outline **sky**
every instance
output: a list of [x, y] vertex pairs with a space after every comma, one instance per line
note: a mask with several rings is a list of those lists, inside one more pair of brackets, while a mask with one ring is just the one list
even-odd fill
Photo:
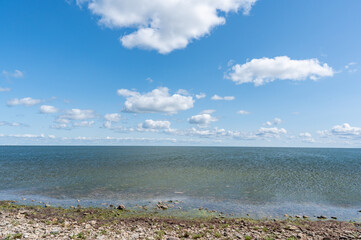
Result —
[[73, 0], [0, 1], [0, 145], [147, 145], [313, 147], [361, 147], [361, 28], [361, 2], [357, 0], [342, 1], [334, 0], [275, 1], [257, 0]]

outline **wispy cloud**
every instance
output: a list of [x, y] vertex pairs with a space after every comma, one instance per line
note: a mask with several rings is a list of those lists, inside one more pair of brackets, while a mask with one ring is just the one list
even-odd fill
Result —
[[231, 101], [235, 99], [235, 97], [233, 96], [226, 96], [222, 97], [216, 94], [212, 96], [211, 99], [212, 100], [217, 100], [215, 101], [220, 100]]
[[12, 90], [9, 88], [4, 88], [0, 87], [0, 92], [8, 92]]
[[9, 72], [5, 70], [4, 71], [3, 69], [2, 74], [8, 78], [20, 78], [24, 77], [24, 73], [22, 71], [18, 70], [14, 70], [13, 72]]
[[24, 98], [20, 98], [22, 99], [17, 98], [9, 100], [7, 103], [8, 106], [13, 107], [11, 106], [23, 105], [28, 107], [33, 106], [39, 104], [45, 100], [38, 99], [34, 99], [30, 97], [26, 97]]
[[241, 110], [237, 111], [237, 114], [244, 115], [248, 115], [251, 113], [249, 112], [244, 110]]

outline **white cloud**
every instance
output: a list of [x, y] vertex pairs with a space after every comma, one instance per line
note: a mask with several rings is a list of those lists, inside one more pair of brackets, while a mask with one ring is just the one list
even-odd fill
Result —
[[104, 116], [105, 122], [103, 124], [104, 127], [109, 129], [118, 130], [122, 130], [123, 132], [124, 128], [121, 126], [114, 126], [113, 123], [117, 123], [118, 122], [122, 119], [120, 114], [116, 113], [110, 113], [112, 114], [107, 114]]
[[299, 136], [302, 140], [302, 141], [312, 143], [316, 142], [315, 141], [311, 134], [307, 132], [303, 132], [305, 133], [300, 133]]
[[211, 99], [214, 100], [222, 100], [231, 101], [235, 99], [235, 97], [233, 96], [226, 96], [222, 97], [216, 94], [212, 96]]
[[341, 125], [337, 125], [333, 127], [332, 126], [331, 133], [334, 135], [338, 136], [353, 137], [361, 137], [361, 128], [359, 127], [354, 127], [347, 123], [345, 123]]
[[81, 122], [77, 122], [73, 123], [73, 126], [76, 127], [88, 127], [93, 126], [95, 122], [93, 121], [79, 121]]
[[206, 94], [204, 93], [199, 93], [201, 94], [197, 94], [195, 95], [196, 99], [201, 99], [206, 97]]
[[144, 123], [139, 124], [138, 128], [136, 129], [139, 131], [152, 131], [165, 130], [170, 129], [171, 123], [168, 121], [157, 121], [150, 119], [148, 119], [144, 121]]
[[21, 105], [27, 106], [27, 107], [35, 105], [40, 103], [44, 101], [39, 99], [34, 99], [30, 97], [26, 97], [26, 98], [19, 99], [17, 98], [9, 100], [7, 103], [8, 106], [12, 106]]
[[333, 126], [330, 130], [321, 130], [316, 132], [321, 136], [319, 137], [326, 138], [332, 140], [332, 138], [340, 138], [344, 139], [344, 143], [346, 143], [346, 140], [360, 140], [361, 138], [361, 127], [354, 127], [347, 123], [343, 123], [345, 124], [337, 125]]
[[186, 95], [190, 95], [190, 94], [187, 90], [183, 89], [179, 89], [177, 92], [177, 94]]
[[90, 11], [94, 14], [100, 17], [99, 22], [102, 25], [111, 28], [126, 28], [135, 29], [135, 31], [129, 33], [125, 33], [120, 39], [121, 43], [128, 48], [140, 47], [140, 48], [157, 50], [159, 53], [166, 54], [176, 49], [180, 49], [184, 48], [194, 39], [198, 39], [209, 34], [214, 27], [225, 24], [225, 19], [224, 15], [229, 12], [236, 12], [241, 9], [246, 15], [257, 0], [170, 0], [166, 1], [162, 0], [77, 0], [78, 5], [86, 3]]
[[216, 122], [218, 119], [214, 117], [207, 113], [202, 113], [204, 114], [199, 114], [191, 117], [191, 118], [188, 119], [188, 122], [191, 124], [196, 124], [201, 126], [205, 126], [210, 124], [212, 122]]
[[170, 95], [169, 93], [169, 89], [165, 87], [160, 87], [149, 92], [144, 94], [138, 92], [125, 89], [119, 89], [117, 94], [126, 98], [124, 105], [124, 112], [143, 113], [160, 113], [173, 114], [182, 111], [187, 110], [193, 107], [194, 101], [191, 96], [186, 96], [178, 94]]
[[96, 115], [94, 111], [95, 110], [70, 109], [72, 110], [68, 110], [63, 114], [61, 115], [55, 120], [56, 124], [52, 125], [51, 128], [58, 129], [64, 129], [69, 130], [71, 129], [70, 125], [73, 121], [72, 127], [89, 127], [93, 125], [94, 125], [94, 121], [89, 121], [89, 119], [93, 119], [98, 117]]
[[23, 72], [22, 72], [19, 70], [14, 70], [14, 72], [10, 72], [3, 70], [2, 73], [4, 75], [7, 77], [16, 78], [22, 78], [24, 76]]
[[201, 114], [211, 114], [215, 112], [217, 110], [212, 109], [209, 109], [201, 111]]
[[274, 120], [272, 121], [268, 121], [265, 123], [264, 124], [264, 125], [269, 126], [273, 126], [281, 124], [282, 120], [279, 118], [274, 118]]
[[65, 123], [59, 123], [55, 124], [51, 126], [50, 127], [54, 129], [64, 129], [69, 130], [71, 129], [69, 125]]
[[325, 63], [321, 64], [317, 59], [293, 60], [286, 56], [281, 56], [273, 58], [268, 58], [254, 59], [242, 65], [238, 64], [234, 65], [226, 75], [225, 77], [232, 80], [237, 84], [250, 83], [254, 83], [255, 86], [259, 86], [269, 82], [272, 82], [276, 80], [288, 80], [299, 81], [308, 79], [316, 80], [322, 77], [329, 77], [334, 75], [334, 70]]
[[257, 135], [253, 134], [254, 133], [249, 133], [237, 131], [226, 130], [222, 128], [218, 128], [216, 127], [212, 129], [201, 129], [193, 128], [181, 131], [175, 131], [169, 132], [177, 135], [190, 136], [194, 136], [204, 138], [214, 138], [220, 140], [220, 138], [233, 138], [239, 140], [253, 140], [257, 138]]
[[149, 77], [145, 79], [150, 83], [154, 82], [153, 81], [153, 79]]
[[280, 137], [280, 135], [285, 134], [287, 134], [287, 131], [283, 128], [279, 128], [275, 127], [271, 128], [267, 128], [261, 127], [256, 133], [257, 136], [268, 137]]
[[346, 66], [345, 64], [345, 68], [349, 73], [353, 73], [358, 71], [358, 69], [354, 66], [358, 63], [354, 62], [352, 62], [348, 63]]
[[106, 121], [115, 122], [119, 122], [121, 119], [121, 115], [117, 113], [114, 113], [110, 114], [106, 114], [104, 117], [104, 118]]
[[4, 88], [0, 87], [0, 92], [8, 92], [12, 90], [9, 88]]
[[50, 114], [59, 112], [58, 111], [58, 109], [56, 107], [48, 105], [42, 105], [40, 108], [40, 112], [46, 114]]
[[237, 111], [237, 114], [243, 115], [247, 115], [251, 113], [249, 112], [244, 110], [241, 110]]
[[26, 125], [21, 123], [15, 122], [0, 121], [0, 126], [6, 126], [15, 127], [26, 126]]
[[279, 118], [275, 118], [273, 121], [274, 126], [275, 125], [277, 125], [281, 124], [282, 120]]
[[96, 116], [94, 110], [88, 110], [74, 109], [70, 109], [72, 110], [67, 110], [65, 114], [59, 116], [59, 119], [68, 120], [85, 120], [89, 119], [96, 118]]
[[44, 134], [37, 135], [35, 134], [10, 134], [5, 136], [8, 136], [6, 137], [21, 138], [45, 138], [48, 137]]

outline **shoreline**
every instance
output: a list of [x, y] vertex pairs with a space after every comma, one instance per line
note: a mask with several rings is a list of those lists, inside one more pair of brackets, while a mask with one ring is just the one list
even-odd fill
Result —
[[334, 220], [312, 220], [300, 218], [274, 219], [264, 219], [238, 218], [219, 216], [205, 213], [201, 216], [194, 217], [174, 216], [165, 214], [157, 214], [160, 210], [164, 213], [168, 211], [166, 205], [159, 205], [157, 211], [130, 210], [121, 205], [110, 208], [97, 208], [87, 207], [65, 208], [40, 205], [18, 205], [13, 201], [0, 201], [0, 239], [99, 239], [167, 239], [171, 240], [182, 239], [273, 239], [337, 239], [341, 238], [348, 239], [361, 239], [361, 222], [346, 222]]

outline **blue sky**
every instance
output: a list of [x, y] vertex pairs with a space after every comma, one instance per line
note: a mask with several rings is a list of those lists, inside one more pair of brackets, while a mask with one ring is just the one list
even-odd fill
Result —
[[361, 60], [360, 1], [321, 1], [211, 0], [188, 1], [102, 0], [33, 0], [0, 1], [0, 144], [83, 145], [203, 145], [238, 146], [361, 147], [361, 95], [360, 66]]

